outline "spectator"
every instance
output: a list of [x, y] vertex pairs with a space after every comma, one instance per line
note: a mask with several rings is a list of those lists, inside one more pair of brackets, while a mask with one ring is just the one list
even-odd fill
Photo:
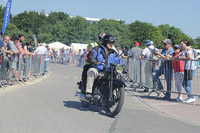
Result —
[[19, 59], [18, 72], [17, 70], [19, 80], [22, 81], [22, 77], [24, 68], [25, 67], [25, 63], [24, 60], [25, 62], [24, 55], [26, 54], [23, 48], [22, 47], [24, 39], [24, 37], [21, 33], [20, 35], [18, 35], [19, 40], [16, 46], [17, 46], [17, 47], [20, 52]]
[[43, 46], [43, 43], [40, 43], [38, 48], [35, 50], [35, 54], [40, 55], [45, 55], [47, 53], [47, 49], [44, 44]]
[[43, 67], [44, 63], [45, 62], [41, 62], [41, 59], [43, 56], [44, 58], [47, 53], [47, 48], [44, 46], [47, 46], [42, 43], [40, 43], [39, 46], [35, 51], [34, 55], [36, 55], [34, 67], [35, 76], [36, 75], [41, 73], [39, 72], [43, 70], [40, 70], [40, 67], [45, 68]]
[[[164, 99], [170, 99], [171, 95], [170, 93], [172, 84], [171, 83], [173, 71], [172, 68], [172, 62], [168, 60], [166, 60], [161, 62], [161, 67], [160, 65], [159, 69], [155, 70], [152, 74], [152, 76], [156, 86], [157, 87], [161, 90], [163, 90], [163, 87], [161, 82], [159, 78], [163, 73], [165, 78], [166, 79], [167, 85], [167, 91], [165, 95]], [[167, 39], [166, 39], [163, 41], [164, 47], [162, 50], [161, 55], [159, 52], [155, 52], [160, 56], [158, 57], [161, 57], [165, 59], [169, 56], [171, 56], [174, 52], [174, 51], [171, 47], [171, 40]]]
[[[183, 101], [183, 98], [181, 94], [182, 90], [182, 85], [184, 77], [184, 74], [183, 61], [173, 60], [172, 63], [173, 68], [174, 72], [175, 79], [176, 81], [175, 80], [175, 85], [177, 89], [178, 93], [178, 97], [175, 99], [178, 101]], [[172, 59], [177, 59], [181, 54], [181, 47], [178, 45], [174, 45], [174, 52], [172, 56]]]
[[69, 62], [68, 53], [69, 55], [69, 48], [68, 48], [64, 50], [64, 64], [65, 64]]
[[9, 50], [6, 50], [10, 48], [9, 47], [5, 48], [4, 46], [4, 42], [2, 37], [1, 39], [2, 33], [1, 31], [0, 34], [0, 48], [2, 53], [11, 54], [13, 53]]
[[[141, 58], [141, 59], [145, 59], [149, 60], [151, 57], [151, 52], [148, 47], [151, 47], [149, 46], [153, 45], [152, 41], [148, 40], [146, 40], [144, 45], [147, 47], [142, 51]], [[148, 61], [150, 62], [146, 62], [145, 65], [145, 74], [146, 74], [145, 78], [147, 83], [150, 84], [151, 80], [149, 79], [152, 79], [148, 76], [151, 75], [151, 70], [148, 68], [152, 68], [152, 62]], [[149, 88], [147, 87], [145, 87], [144, 92], [149, 92]]]
[[15, 36], [13, 36], [12, 39], [12, 41], [9, 41], [9, 42], [11, 49], [12, 53], [13, 51], [13, 55], [11, 56], [12, 58], [10, 60], [10, 70], [8, 76], [9, 79], [8, 82], [9, 85], [12, 85], [11, 79], [14, 73], [15, 74], [16, 73], [18, 58], [19, 51], [16, 46], [16, 45], [18, 42], [18, 38]]
[[20, 44], [22, 45], [24, 40], [24, 35], [20, 34], [18, 36]]
[[55, 48], [52, 49], [53, 53], [53, 58], [52, 62], [56, 63], [57, 61], [57, 50], [56, 52]]
[[121, 57], [125, 59], [129, 58], [128, 57], [128, 50], [124, 47], [126, 46], [122, 46], [122, 52]]
[[192, 90], [191, 81], [195, 73], [196, 69], [196, 67], [194, 61], [190, 61], [195, 59], [193, 50], [189, 45], [189, 41], [185, 40], [182, 40], [181, 43], [181, 47], [183, 50], [181, 55], [182, 56], [178, 58], [180, 59], [184, 59], [185, 60], [184, 63], [184, 77], [183, 86], [188, 94], [188, 98], [185, 100], [183, 101], [186, 103], [191, 103], [196, 101], [196, 100], [192, 94]]
[[117, 47], [117, 51], [120, 56], [121, 56], [122, 52], [121, 48], [119, 47]]
[[1, 75], [2, 73], [1, 77], [5, 80], [7, 78], [7, 74], [10, 66], [9, 63], [10, 58], [11, 60], [11, 56], [13, 53], [11, 50], [9, 42], [10, 41], [10, 37], [8, 36], [7, 35], [4, 39], [4, 41], [2, 43], [2, 49], [1, 47], [3, 54], [3, 62], [1, 64]]
[[33, 41], [29, 40], [24, 44], [22, 46], [23, 50], [24, 48], [25, 53], [27, 56], [32, 54], [33, 51], [31, 47], [32, 42]]
[[139, 59], [141, 55], [143, 50], [140, 48], [139, 47], [139, 42], [135, 42], [135, 47], [131, 48], [129, 58], [138, 59]]
[[[44, 72], [47, 72], [47, 69], [49, 64], [48, 63], [50, 60], [52, 53], [52, 51], [50, 51], [50, 48], [47, 44], [46, 46], [47, 52], [45, 57], [44, 68]], [[45, 45], [45, 43], [42, 44]]]
[[150, 40], [146, 40], [145, 44], [143, 44], [147, 47], [142, 51], [141, 58], [142, 59], [150, 59], [151, 57], [151, 52], [148, 47], [152, 45], [153, 45], [151, 41]]
[[30, 74], [31, 58], [31, 55], [34, 53], [30, 52], [32, 50], [28, 49], [31, 47], [32, 42], [33, 41], [29, 40], [24, 44], [22, 45], [22, 49], [23, 48], [25, 53], [24, 58], [24, 62], [25, 64], [24, 69], [23, 76], [28, 77]]

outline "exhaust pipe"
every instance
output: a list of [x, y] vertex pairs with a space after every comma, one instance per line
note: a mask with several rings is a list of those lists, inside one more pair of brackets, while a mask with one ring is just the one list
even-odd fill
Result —
[[77, 91], [76, 90], [75, 97], [78, 97], [81, 101], [85, 101], [88, 102], [88, 100], [86, 100], [85, 95]]

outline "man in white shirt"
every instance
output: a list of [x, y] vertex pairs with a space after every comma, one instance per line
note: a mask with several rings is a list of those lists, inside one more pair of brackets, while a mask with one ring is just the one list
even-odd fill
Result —
[[34, 69], [34, 73], [35, 75], [40, 74], [44, 72], [44, 60], [45, 56], [47, 53], [47, 48], [44, 46], [47, 44], [40, 43], [39, 46], [35, 51], [34, 55], [36, 55], [34, 65], [35, 66]]
[[[147, 39], [144, 45], [147, 47], [142, 51], [141, 58], [141, 59], [145, 59], [149, 60], [151, 57], [151, 50], [148, 48], [152, 45], [153, 45], [152, 41], [148, 40]], [[152, 63], [151, 65], [151, 61], [145, 61], [145, 71], [146, 77], [145, 75], [146, 82], [147, 84], [151, 84], [149, 83], [153, 81], [149, 80], [152, 78], [148, 76], [151, 75], [151, 68], [150, 70]], [[149, 88], [147, 87], [145, 87], [144, 92], [149, 92]]]
[[44, 55], [47, 53], [47, 49], [44, 45], [46, 44], [43, 45], [41, 42], [39, 45], [39, 46], [35, 51], [36, 54], [39, 55], [41, 54]]
[[157, 54], [155, 53], [159, 50], [153, 46], [153, 42], [149, 40], [146, 40], [144, 45], [147, 47], [143, 50], [141, 57], [141, 59], [145, 59], [143, 58], [148, 59], [150, 59], [151, 58], [151, 54]]

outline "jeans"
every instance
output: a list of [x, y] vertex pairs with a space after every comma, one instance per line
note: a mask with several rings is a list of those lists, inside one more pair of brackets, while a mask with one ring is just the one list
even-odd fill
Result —
[[[190, 98], [194, 98], [195, 97], [191, 95], [192, 93], [191, 80], [183, 80], [183, 84], [182, 84], [185, 89], [185, 90], [188, 94], [189, 99]], [[197, 70], [192, 70], [192, 77], [194, 77], [194, 75], [196, 71]]]
[[163, 86], [159, 78], [163, 73], [165, 78], [165, 79], [167, 83], [167, 91], [165, 97], [166, 95], [169, 99], [171, 96], [171, 94], [170, 94], [172, 83], [171, 84], [172, 77], [172, 73], [173, 73], [172, 69], [166, 70], [161, 67], [160, 68], [156, 70], [152, 73], [152, 77], [154, 81], [155, 85], [157, 85], [157, 87], [161, 90], [163, 90]]

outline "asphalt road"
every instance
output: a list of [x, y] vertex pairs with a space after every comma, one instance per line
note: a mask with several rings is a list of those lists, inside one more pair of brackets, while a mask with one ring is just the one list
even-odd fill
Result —
[[104, 113], [99, 107], [92, 106], [87, 109], [82, 107], [78, 99], [74, 97], [75, 91], [77, 89], [76, 82], [80, 80], [80, 74], [83, 69], [73, 66], [62, 65], [56, 64], [52, 64], [51, 69], [53, 73], [50, 77], [32, 85], [20, 87], [13, 90], [0, 93], [0, 133], [95, 133], [104, 133], [108, 132], [115, 133], [173, 133], [200, 133], [200, 127], [168, 116], [153, 110], [143, 104], [135, 97], [126, 92], [125, 103], [121, 112], [116, 118], [110, 118], [104, 115]]

